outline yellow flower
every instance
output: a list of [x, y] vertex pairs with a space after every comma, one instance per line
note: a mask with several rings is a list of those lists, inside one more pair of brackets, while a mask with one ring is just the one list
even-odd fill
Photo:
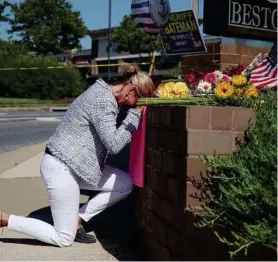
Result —
[[158, 94], [159, 97], [164, 97], [164, 98], [169, 96], [169, 92], [166, 88], [162, 87], [160, 89], [159, 87]]
[[165, 84], [164, 83], [164, 88], [165, 88], [170, 91], [174, 88], [175, 84], [174, 82], [169, 82]]
[[157, 92], [159, 97], [166, 98], [176, 98], [185, 97], [189, 95], [190, 94], [190, 90], [187, 86], [186, 83], [180, 82], [175, 83], [173, 82], [167, 82], [169, 83], [162, 84], [158, 87], [158, 91]]
[[247, 78], [244, 76], [239, 75], [236, 75], [232, 76], [232, 84], [237, 86], [241, 86], [246, 84], [247, 82]]
[[224, 81], [222, 82], [221, 82], [217, 84], [215, 90], [214, 88], [214, 92], [218, 97], [223, 98], [227, 98], [232, 96], [234, 92], [234, 88], [233, 87], [230, 83]]
[[235, 92], [238, 96], [242, 96], [244, 92], [245, 91], [241, 88], [237, 88], [236, 87]]
[[252, 84], [251, 84], [245, 92], [245, 94], [247, 98], [251, 98], [251, 97], [255, 98], [259, 96], [259, 93], [256, 87]]
[[178, 97], [182, 97], [187, 96], [190, 94], [190, 90], [187, 86], [186, 83], [180, 82], [176, 82], [178, 83], [175, 83], [173, 90], [172, 90], [174, 94], [178, 95]]

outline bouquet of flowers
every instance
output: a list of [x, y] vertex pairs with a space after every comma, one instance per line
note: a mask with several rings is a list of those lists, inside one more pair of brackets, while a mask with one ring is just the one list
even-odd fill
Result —
[[197, 72], [192, 71], [184, 76], [184, 82], [177, 80], [170, 80], [162, 82], [158, 87], [156, 91], [156, 98], [149, 98], [144, 101], [141, 101], [142, 104], [171, 104], [175, 103], [180, 104], [188, 103], [199, 104], [215, 104], [246, 105], [253, 103], [252, 98], [257, 98], [259, 95], [259, 91], [252, 83], [248, 81], [248, 76], [245, 74], [247, 66], [243, 64], [223, 72], [223, 73], [217, 70], [209, 73]]
[[239, 75], [235, 75], [233, 76], [232, 76], [230, 81], [221, 81], [217, 83], [214, 89], [214, 92], [215, 96], [221, 99], [233, 98], [234, 99], [242, 99], [246, 98], [247, 99], [252, 98], [256, 98], [259, 96], [259, 92], [255, 86], [250, 82], [249, 82], [245, 76]]
[[161, 98], [184, 98], [190, 96], [191, 92], [186, 83], [182, 82], [176, 82], [170, 81], [172, 82], [161, 83], [158, 87], [156, 93], [157, 96]]
[[209, 94], [213, 94], [213, 90], [218, 82], [223, 81], [230, 81], [230, 77], [226, 74], [224, 74], [217, 70], [213, 72], [205, 74], [206, 73], [201, 72], [195, 73], [197, 72], [189, 72], [191, 73], [185, 75], [185, 80], [189, 85], [193, 95], [197, 96], [200, 95]]

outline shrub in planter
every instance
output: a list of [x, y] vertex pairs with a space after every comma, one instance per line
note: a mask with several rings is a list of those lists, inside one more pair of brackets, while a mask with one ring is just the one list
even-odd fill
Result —
[[[202, 182], [195, 181], [195, 185], [201, 192], [202, 196], [206, 196], [204, 208], [205, 209], [204, 216], [201, 221], [196, 224], [199, 227], [210, 227], [214, 228], [219, 239], [230, 247], [230, 253], [232, 257], [244, 250], [247, 252], [250, 245], [269, 244], [276, 246], [277, 240], [277, 129], [277, 101], [276, 92], [271, 91], [260, 96], [261, 102], [255, 105], [256, 113], [256, 125], [250, 125], [246, 133], [246, 138], [244, 142], [238, 143], [237, 149], [232, 155], [220, 156], [215, 156], [211, 159], [205, 158], [205, 162], [208, 167], [208, 177], [204, 178]], [[227, 229], [229, 236], [217, 233], [219, 226]]]

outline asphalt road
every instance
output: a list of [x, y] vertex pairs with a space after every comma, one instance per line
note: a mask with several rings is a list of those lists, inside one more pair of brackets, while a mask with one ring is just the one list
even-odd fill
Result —
[[64, 114], [64, 112], [6, 112], [4, 113], [0, 112], [0, 122], [12, 121], [35, 120], [38, 118], [45, 118], [46, 120], [49, 118], [61, 118]]
[[23, 147], [44, 142], [52, 135], [58, 125], [60, 120], [64, 113], [44, 112], [11, 112], [9, 113], [0, 113], [0, 153], [8, 152]]

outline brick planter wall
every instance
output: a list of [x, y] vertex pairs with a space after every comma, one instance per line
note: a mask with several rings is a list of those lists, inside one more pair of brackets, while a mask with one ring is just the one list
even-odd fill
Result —
[[188, 177], [200, 178], [201, 172], [205, 171], [205, 167], [198, 156], [202, 154], [211, 155], [215, 152], [219, 154], [232, 153], [235, 148], [235, 139], [243, 137], [249, 119], [255, 120], [253, 109], [228, 107], [200, 106], [153, 106], [148, 108], [147, 115], [146, 170], [146, 184], [144, 189], [136, 188], [134, 193], [135, 205], [136, 227], [142, 251], [148, 260], [228, 260], [229, 258], [226, 247], [218, 242], [213, 233], [208, 230], [194, 228], [193, 223], [197, 216], [188, 209], [189, 205], [197, 208], [200, 204], [192, 195], [196, 191], [192, 184], [187, 181]]
[[216, 70], [223, 70], [227, 68], [230, 69], [239, 64], [250, 64], [255, 56], [259, 53], [265, 54], [265, 53], [269, 52], [269, 49], [257, 47], [251, 47], [240, 45], [225, 44], [218, 42], [220, 43], [211, 43], [207, 44], [207, 53], [205, 54], [187, 55], [182, 57], [182, 62], [183, 72], [186, 74], [193, 68], [197, 69], [197, 71], [210, 72]]

